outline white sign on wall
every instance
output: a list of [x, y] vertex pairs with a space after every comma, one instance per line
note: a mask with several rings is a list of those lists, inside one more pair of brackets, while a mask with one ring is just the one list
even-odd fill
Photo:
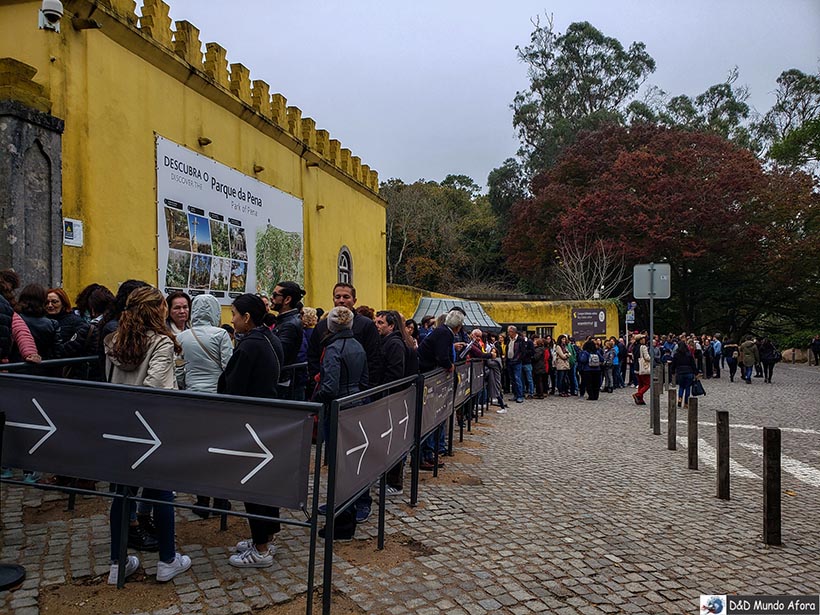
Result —
[[235, 297], [246, 292], [270, 292], [279, 280], [293, 280], [304, 285], [302, 201], [240, 172], [157, 135], [156, 139], [158, 240], [158, 286], [165, 292], [182, 289], [192, 295], [210, 293], [217, 297], [224, 306], [230, 304]]

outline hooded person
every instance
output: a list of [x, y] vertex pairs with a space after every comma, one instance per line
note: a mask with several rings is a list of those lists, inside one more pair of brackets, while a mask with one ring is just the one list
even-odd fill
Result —
[[[219, 379], [231, 358], [233, 351], [233, 345], [228, 332], [220, 326], [220, 318], [221, 310], [218, 301], [213, 295], [205, 294], [193, 297], [190, 320], [186, 329], [178, 334], [176, 338], [182, 349], [183, 368], [185, 375], [186, 390], [210, 393], [216, 393]], [[207, 508], [210, 504], [210, 497], [197, 495], [197, 504]], [[230, 507], [227, 500], [215, 499], [214, 508], [226, 509]], [[208, 511], [194, 509], [194, 513], [203, 518], [210, 516]]]
[[204, 294], [193, 297], [189, 328], [178, 334], [176, 339], [183, 351], [186, 386], [187, 390], [211, 393], [216, 393], [219, 377], [227, 365], [233, 353], [233, 345], [227, 331], [220, 326], [221, 309], [217, 299], [212, 295]]

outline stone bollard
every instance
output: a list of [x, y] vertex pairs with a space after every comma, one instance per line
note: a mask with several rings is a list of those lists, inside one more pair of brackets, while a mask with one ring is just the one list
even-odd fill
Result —
[[728, 411], [717, 411], [717, 497], [721, 499], [730, 500], [730, 451], [729, 418]]
[[781, 528], [781, 431], [776, 428], [764, 428], [763, 439], [764, 474], [764, 520], [763, 535], [764, 543], [768, 545], [782, 545]]
[[687, 433], [688, 443], [688, 469], [698, 470], [698, 398], [691, 396], [689, 400]]
[[667, 444], [668, 450], [676, 450], [677, 446], [676, 436], [677, 424], [676, 409], [677, 411], [677, 398], [676, 391], [672, 390], [668, 390], [668, 423]]

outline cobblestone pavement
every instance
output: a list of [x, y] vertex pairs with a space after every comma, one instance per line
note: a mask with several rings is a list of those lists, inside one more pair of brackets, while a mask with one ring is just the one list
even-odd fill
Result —
[[[506, 416], [490, 411], [468, 438], [474, 443], [468, 452], [481, 457], [480, 463], [460, 464], [450, 459], [437, 480], [422, 486], [420, 506], [408, 514], [406, 503], [394, 497], [388, 502], [387, 532], [416, 539], [430, 549], [392, 568], [336, 562], [334, 585], [366, 612], [391, 614], [576, 613], [697, 613], [700, 593], [820, 594], [820, 369], [782, 364], [775, 367], [774, 384], [730, 382], [726, 379], [704, 381], [708, 395], [700, 400], [701, 470], [687, 470], [685, 415], [679, 416], [678, 435], [684, 440], [675, 452], [666, 449], [666, 422], [659, 438], [649, 430], [648, 408], [633, 405], [629, 389], [603, 394], [598, 402], [553, 398], [514, 404]], [[22, 508], [60, 495], [5, 485], [2, 492], [3, 547], [0, 560], [24, 564], [29, 575], [21, 590], [0, 593], [0, 612], [27, 615], [39, 614], [38, 599], [45, 586], [85, 581], [107, 573], [108, 526], [105, 514], [24, 525]], [[192, 571], [175, 579], [176, 606], [155, 611], [156, 615], [197, 612], [212, 614], [248, 612], [286, 602], [306, 590], [307, 531], [285, 527], [276, 564], [267, 570], [237, 570], [227, 566], [227, 548], [185, 544], [179, 546], [195, 560]], [[762, 543], [762, 425], [783, 428], [783, 547], [767, 547]], [[709, 447], [715, 444], [714, 410], [731, 412], [732, 500], [716, 500], [715, 469], [707, 461]], [[459, 471], [481, 479], [481, 485], [452, 485], [446, 476]], [[357, 538], [376, 535], [376, 516], [359, 528]], [[190, 512], [179, 512], [178, 527], [190, 522]], [[156, 561], [149, 553], [144, 564], [149, 575]]]

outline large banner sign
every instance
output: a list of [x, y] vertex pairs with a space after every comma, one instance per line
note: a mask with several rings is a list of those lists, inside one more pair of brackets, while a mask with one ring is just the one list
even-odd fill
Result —
[[226, 306], [238, 295], [248, 292], [271, 292], [277, 282], [286, 279], [304, 283], [302, 201], [255, 179], [157, 135], [156, 139], [158, 226], [158, 286], [163, 291], [183, 290], [192, 295], [210, 293]]

